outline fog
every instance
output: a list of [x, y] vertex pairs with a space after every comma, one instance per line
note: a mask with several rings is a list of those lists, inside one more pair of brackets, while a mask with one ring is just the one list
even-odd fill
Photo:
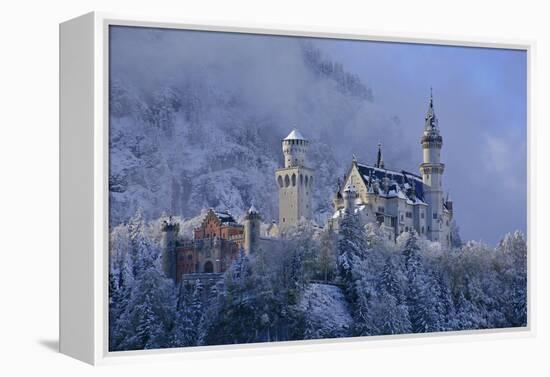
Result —
[[[280, 151], [280, 139], [295, 127], [313, 141], [326, 144], [331, 148], [340, 172], [348, 166], [354, 153], [361, 162], [373, 163], [378, 142], [383, 143], [384, 159], [388, 167], [416, 172], [421, 161], [420, 139], [431, 86], [433, 88], [435, 108], [444, 141], [442, 159], [446, 166], [443, 184], [454, 201], [455, 215], [463, 239], [474, 239], [494, 243], [509, 231], [526, 229], [526, 55], [522, 51], [288, 37], [121, 27], [111, 28], [111, 78], [122, 81], [145, 99], [162, 86], [201, 88], [195, 92], [212, 117], [203, 126], [210, 127], [220, 106], [246, 109], [246, 115], [216, 121], [215, 128], [227, 128], [244, 119], [253, 119], [276, 153]], [[361, 98], [353, 93], [343, 93], [333, 80], [319, 77], [304, 58], [304, 49], [319, 49], [323, 60], [342, 64], [345, 72], [356, 75], [372, 94], [372, 98]]]

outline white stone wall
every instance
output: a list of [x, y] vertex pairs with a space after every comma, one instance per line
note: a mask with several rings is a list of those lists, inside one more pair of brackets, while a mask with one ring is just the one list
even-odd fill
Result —
[[312, 196], [315, 180], [312, 169], [293, 167], [280, 169], [276, 170], [276, 176], [279, 194], [279, 227], [282, 228], [290, 226], [295, 226], [301, 218], [308, 220], [312, 220]]

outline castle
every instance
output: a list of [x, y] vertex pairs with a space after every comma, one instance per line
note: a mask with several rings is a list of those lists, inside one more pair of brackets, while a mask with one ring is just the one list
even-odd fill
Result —
[[162, 232], [163, 268], [167, 276], [178, 282], [184, 275], [200, 273], [222, 273], [227, 270], [233, 260], [237, 258], [241, 249], [248, 253], [254, 248], [258, 247], [260, 240], [260, 225], [261, 219], [259, 214], [253, 206], [246, 213], [244, 224], [239, 224], [228, 212], [220, 212], [209, 209], [200, 226], [194, 229], [193, 240], [177, 240], [179, 225], [170, 219], [165, 220], [161, 227]]
[[399, 171], [387, 169], [384, 164], [380, 143], [375, 164], [371, 165], [358, 163], [354, 157], [342, 183], [338, 183], [338, 189], [333, 200], [334, 215], [328, 222], [329, 227], [337, 230], [341, 219], [346, 213], [355, 212], [364, 223], [376, 222], [386, 229], [389, 238], [394, 239], [401, 233], [414, 230], [421, 236], [433, 241], [438, 241], [444, 246], [450, 246], [452, 242], [450, 225], [453, 217], [453, 201], [443, 198], [442, 178], [445, 166], [440, 159], [441, 150], [443, 142], [433, 104], [433, 97], [430, 96], [429, 107], [425, 119], [424, 131], [421, 140], [423, 152], [423, 161], [420, 165], [420, 176], [404, 170]]
[[[382, 227], [390, 240], [395, 240], [399, 234], [414, 230], [422, 237], [439, 242], [444, 246], [450, 246], [452, 242], [450, 224], [453, 217], [453, 202], [443, 196], [442, 178], [445, 166], [439, 158], [443, 142], [431, 95], [421, 142], [423, 153], [423, 161], [420, 165], [420, 175], [402, 170], [393, 170], [385, 167], [380, 143], [376, 160], [373, 165], [359, 163], [354, 156], [343, 181], [339, 181], [332, 203], [334, 214], [325, 224], [327, 229], [338, 232], [342, 218], [351, 213], [356, 214], [364, 224], [377, 223]], [[192, 240], [180, 241], [177, 237], [179, 226], [170, 220], [163, 222], [162, 229], [163, 266], [166, 274], [177, 282], [187, 275], [201, 273], [223, 273], [242, 250], [246, 253], [271, 247], [283, 238], [286, 231], [296, 226], [301, 222], [313, 222], [312, 200], [314, 187], [314, 170], [308, 165], [307, 156], [309, 142], [298, 130], [294, 130], [281, 142], [285, 166], [275, 171], [279, 203], [279, 224], [272, 224], [261, 234], [261, 216], [253, 206], [246, 213], [243, 224], [238, 223], [229, 213], [209, 210], [199, 227], [195, 228]]]

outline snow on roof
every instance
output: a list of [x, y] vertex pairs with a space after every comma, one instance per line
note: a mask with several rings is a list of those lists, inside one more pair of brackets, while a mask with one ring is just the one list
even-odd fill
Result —
[[306, 140], [300, 132], [299, 130], [295, 129], [291, 131], [287, 137], [282, 140]]
[[[368, 183], [371, 177], [375, 180], [377, 179], [382, 180], [387, 177], [392, 181], [392, 184], [403, 185], [407, 184], [407, 187], [404, 186], [405, 190], [412, 189], [414, 188], [414, 190], [418, 199], [423, 200], [424, 196], [424, 184], [421, 177], [413, 173], [404, 170], [398, 171], [387, 169], [379, 168], [365, 164], [358, 163], [357, 165], [360, 174], [366, 185]], [[396, 196], [398, 192], [392, 192], [390, 196]]]
[[214, 212], [218, 219], [223, 223], [234, 223], [236, 222], [232, 215], [227, 212], [224, 212], [216, 211]]

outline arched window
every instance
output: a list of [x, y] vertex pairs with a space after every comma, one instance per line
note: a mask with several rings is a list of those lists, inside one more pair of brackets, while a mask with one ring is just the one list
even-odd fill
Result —
[[278, 176], [278, 183], [281, 189], [283, 186], [283, 180], [281, 176]]
[[292, 185], [293, 187], [296, 186], [296, 174], [292, 174]]
[[303, 185], [303, 174], [300, 174], [300, 185]]
[[285, 175], [285, 187], [289, 187], [290, 183], [290, 179], [288, 175]]
[[307, 187], [308, 183], [308, 177], [306, 174], [305, 179], [305, 184]]
[[213, 273], [213, 263], [211, 261], [207, 261], [204, 265], [204, 273]]

